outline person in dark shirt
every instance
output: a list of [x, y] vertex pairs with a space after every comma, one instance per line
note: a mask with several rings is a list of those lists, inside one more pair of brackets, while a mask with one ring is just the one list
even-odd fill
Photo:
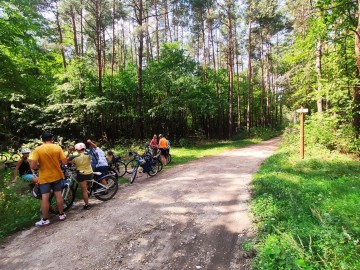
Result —
[[26, 182], [30, 184], [35, 184], [37, 181], [37, 177], [34, 173], [32, 169], [30, 167], [29, 158], [30, 150], [27, 148], [21, 150], [22, 154], [22, 156], [17, 163], [14, 171], [12, 183], [16, 183], [18, 176]]

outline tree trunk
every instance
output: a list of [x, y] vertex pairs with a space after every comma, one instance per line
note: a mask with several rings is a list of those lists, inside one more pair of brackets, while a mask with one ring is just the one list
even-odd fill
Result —
[[[353, 99], [354, 99], [353, 120], [354, 127], [356, 131], [357, 138], [359, 137], [360, 129], [360, 85], [356, 84], [354, 88]], [[355, 44], [356, 64], [356, 76], [359, 80], [360, 76], [360, 0], [358, 0], [358, 23], [357, 28], [355, 34]]]
[[249, 34], [248, 39], [249, 39], [248, 42], [248, 88], [247, 105], [246, 124], [248, 134], [250, 132], [251, 124], [251, 105], [252, 85], [252, 68], [251, 47], [251, 24], [252, 22], [250, 20], [248, 27]]
[[160, 49], [159, 40], [159, 23], [158, 6], [158, 1], [156, 0], [154, 0], [155, 18], [156, 23], [155, 26], [155, 30], [156, 48], [156, 58], [158, 62], [159, 60], [159, 53]]
[[111, 66], [110, 91], [113, 91], [113, 77], [114, 73], [115, 55], [115, 47], [116, 43], [115, 28], [115, 15], [116, 9], [115, 4], [115, 0], [113, 0], [112, 13], [112, 49], [111, 62]]
[[228, 4], [228, 9], [227, 13], [228, 19], [227, 18], [228, 24], [228, 77], [229, 81], [228, 90], [228, 138], [232, 138], [233, 128], [233, 108], [232, 104], [233, 100], [233, 74], [234, 54], [233, 33], [232, 9], [231, 3]]
[[135, 134], [136, 138], [140, 138], [139, 139], [143, 137], [143, 125], [142, 102], [143, 97], [142, 80], [142, 68], [143, 62], [144, 32], [142, 28], [143, 26], [143, 1], [139, 0], [138, 5], [134, 5], [134, 9], [136, 16], [136, 20], [138, 25], [140, 29], [138, 36], [139, 42], [138, 50], [137, 77], [138, 80], [137, 85], [137, 100], [136, 104], [137, 116], [135, 126]]
[[61, 26], [59, 16], [58, 7], [58, 3], [56, 0], [56, 12], [55, 10], [56, 23], [59, 36], [60, 49], [61, 51], [63, 66], [65, 73], [67, 69], [66, 57], [65, 59], [65, 53], [63, 45], [63, 38]]
[[95, 1], [95, 18], [96, 22], [95, 26], [96, 30], [96, 44], [97, 58], [98, 78], [98, 92], [99, 96], [102, 96], [103, 92], [102, 87], [102, 58], [101, 41], [102, 43], [101, 34], [102, 34], [101, 29], [100, 7], [100, 3], [97, 1]]
[[75, 56], [79, 56], [79, 49], [78, 45], [77, 36], [76, 22], [74, 8], [72, 4], [70, 7], [70, 16], [72, 25], [73, 35], [74, 46], [75, 52]]
[[317, 112], [321, 113], [322, 111], [323, 113], [323, 108], [321, 94], [320, 94], [322, 90], [321, 79], [321, 66], [322, 48], [322, 43], [319, 37], [316, 48], [316, 63], [317, 81], [317, 90], [318, 94], [317, 105]]

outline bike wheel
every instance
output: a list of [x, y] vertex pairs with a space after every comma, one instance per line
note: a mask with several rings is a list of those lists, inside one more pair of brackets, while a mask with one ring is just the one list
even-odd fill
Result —
[[126, 164], [126, 171], [128, 174], [132, 174], [133, 170], [133, 169], [136, 165], [136, 163], [135, 158], [131, 160]]
[[21, 156], [18, 154], [14, 154], [11, 156], [11, 160], [13, 161], [17, 161], [16, 162], [21, 159]]
[[118, 161], [114, 163], [115, 170], [116, 170], [119, 177], [121, 177], [125, 175], [126, 171], [126, 164], [122, 161]]
[[118, 181], [119, 176], [117, 170], [111, 167], [109, 167], [107, 173], [109, 175], [113, 175]]
[[133, 171], [132, 171], [130, 179], [130, 182], [132, 185], [135, 180], [137, 174], [138, 166], [134, 166], [136, 167], [133, 167]]
[[5, 163], [7, 160], [7, 156], [4, 154], [0, 154], [0, 163]]
[[151, 164], [151, 170], [147, 172], [149, 176], [155, 176], [158, 172], [158, 165], [157, 163], [159, 162], [155, 161]]
[[106, 201], [109, 200], [114, 197], [118, 190], [118, 184], [117, 180], [114, 175], [106, 175], [97, 180], [101, 183], [105, 178], [106, 182], [106, 187], [100, 186], [100, 190], [102, 190], [103, 191], [99, 192], [99, 188], [95, 196], [96, 198], [102, 201]]
[[[62, 210], [67, 211], [73, 205], [75, 198], [75, 190], [71, 187], [65, 187], [67, 188], [62, 189], [62, 195], [64, 199], [64, 209]], [[49, 205], [50, 203], [49, 211], [54, 214], [59, 214], [59, 213], [56, 201], [55, 194], [52, 192], [49, 199]]]
[[158, 172], [159, 172], [163, 169], [163, 165], [161, 161], [161, 160], [158, 159], [156, 162], [158, 168]]
[[170, 164], [172, 160], [172, 157], [170, 153], [168, 153], [166, 159], [167, 164]]

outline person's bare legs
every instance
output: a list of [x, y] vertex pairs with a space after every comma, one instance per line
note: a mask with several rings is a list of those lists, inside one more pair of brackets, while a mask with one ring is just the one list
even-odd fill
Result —
[[88, 192], [87, 181], [83, 181], [78, 183], [80, 184], [82, 191], [82, 197], [84, 201], [85, 205], [88, 205]]
[[54, 193], [56, 198], [57, 206], [59, 213], [59, 214], [63, 214], [64, 212], [63, 213], [64, 202], [61, 192], [62, 191], [55, 191]]
[[161, 160], [163, 165], [166, 166], [167, 165], [166, 161], [166, 157], [163, 155], [161, 155]]
[[41, 207], [42, 218], [44, 219], [48, 219], [49, 211], [49, 201], [50, 193], [44, 193], [46, 194], [42, 194]]

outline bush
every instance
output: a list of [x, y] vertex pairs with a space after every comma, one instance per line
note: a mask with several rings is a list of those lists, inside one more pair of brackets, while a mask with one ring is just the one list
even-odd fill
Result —
[[191, 144], [189, 140], [185, 138], [180, 138], [179, 141], [179, 145], [182, 147], [187, 147], [191, 146]]

